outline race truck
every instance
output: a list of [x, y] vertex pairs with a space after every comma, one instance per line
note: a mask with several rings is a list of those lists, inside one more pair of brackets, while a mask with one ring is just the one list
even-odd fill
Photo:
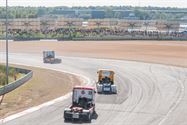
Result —
[[117, 88], [115, 84], [114, 86], [114, 71], [105, 69], [102, 69], [97, 72], [98, 74], [98, 82], [96, 84], [97, 92], [100, 93], [110, 93], [117, 94]]
[[61, 59], [57, 58], [55, 58], [55, 51], [43, 51], [43, 63], [47, 63], [54, 64], [61, 63]]
[[92, 118], [95, 113], [95, 88], [93, 87], [89, 87], [75, 86], [73, 89], [72, 99], [72, 103], [69, 107], [64, 109], [64, 119], [65, 121], [76, 120], [80, 120], [84, 121], [91, 122]]
[[55, 62], [55, 52], [53, 51], [43, 51], [43, 62], [46, 63], [51, 63], [51, 64]]

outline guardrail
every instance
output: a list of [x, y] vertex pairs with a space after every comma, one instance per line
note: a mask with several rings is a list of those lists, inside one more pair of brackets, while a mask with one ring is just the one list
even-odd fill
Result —
[[0, 88], [0, 96], [10, 92], [22, 85], [32, 78], [33, 74], [34, 73], [30, 70], [16, 68], [16, 71], [20, 72], [18, 73], [22, 73], [27, 74], [25, 76], [20, 78], [14, 82], [10, 83], [8, 85], [4, 85], [6, 86]]
[[76, 38], [66, 39], [62, 38], [60, 39], [59, 37], [58, 41], [62, 41], [66, 40], [69, 41], [67, 40], [81, 41], [79, 40], [83, 41], [90, 40], [96, 41], [99, 40], [97, 41], [106, 40], [187, 40], [187, 37], [181, 37], [165, 36], [146, 36], [138, 35], [134, 36], [130, 35], [127, 35], [123, 36], [102, 36], [98, 37], [100, 36], [90, 37], [84, 37]]

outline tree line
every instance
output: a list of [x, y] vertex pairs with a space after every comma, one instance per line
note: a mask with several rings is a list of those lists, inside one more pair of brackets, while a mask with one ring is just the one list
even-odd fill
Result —
[[[101, 7], [9, 7], [9, 18], [36, 18], [45, 16], [52, 17], [56, 18], [60, 16], [64, 17], [77, 18], [91, 19], [98, 18], [114, 18], [121, 19], [133, 16], [141, 20], [179, 20], [183, 17], [187, 16], [187, 8], [169, 8], [149, 7], [141, 7], [121, 6], [120, 7], [114, 6], [105, 6]], [[6, 16], [5, 7], [0, 7], [0, 19], [5, 18]], [[94, 14], [97, 15], [101, 15], [99, 16], [94, 16]]]

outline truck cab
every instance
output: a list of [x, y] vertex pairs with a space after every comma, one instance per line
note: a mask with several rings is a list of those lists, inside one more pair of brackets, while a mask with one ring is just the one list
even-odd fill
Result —
[[72, 104], [67, 108], [65, 108], [64, 113], [64, 119], [65, 121], [79, 119], [77, 120], [82, 120], [86, 121], [91, 122], [93, 116], [95, 112], [95, 88], [91, 87], [87, 87], [77, 86], [73, 88], [72, 100]]
[[46, 63], [51, 63], [51, 64], [55, 62], [55, 52], [53, 51], [43, 51], [43, 62]]
[[114, 71], [107, 69], [101, 69], [97, 71], [98, 75], [98, 81], [96, 87], [97, 85], [97, 92], [100, 93], [112, 93], [116, 94], [117, 93], [117, 89], [115, 84], [114, 86]]

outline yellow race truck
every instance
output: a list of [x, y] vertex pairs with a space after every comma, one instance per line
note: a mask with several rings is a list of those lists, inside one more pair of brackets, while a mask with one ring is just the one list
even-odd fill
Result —
[[98, 81], [96, 85], [97, 91], [99, 93], [110, 93], [117, 94], [117, 88], [115, 84], [114, 83], [114, 73], [115, 75], [114, 71], [106, 69], [101, 69], [97, 71], [98, 75]]

